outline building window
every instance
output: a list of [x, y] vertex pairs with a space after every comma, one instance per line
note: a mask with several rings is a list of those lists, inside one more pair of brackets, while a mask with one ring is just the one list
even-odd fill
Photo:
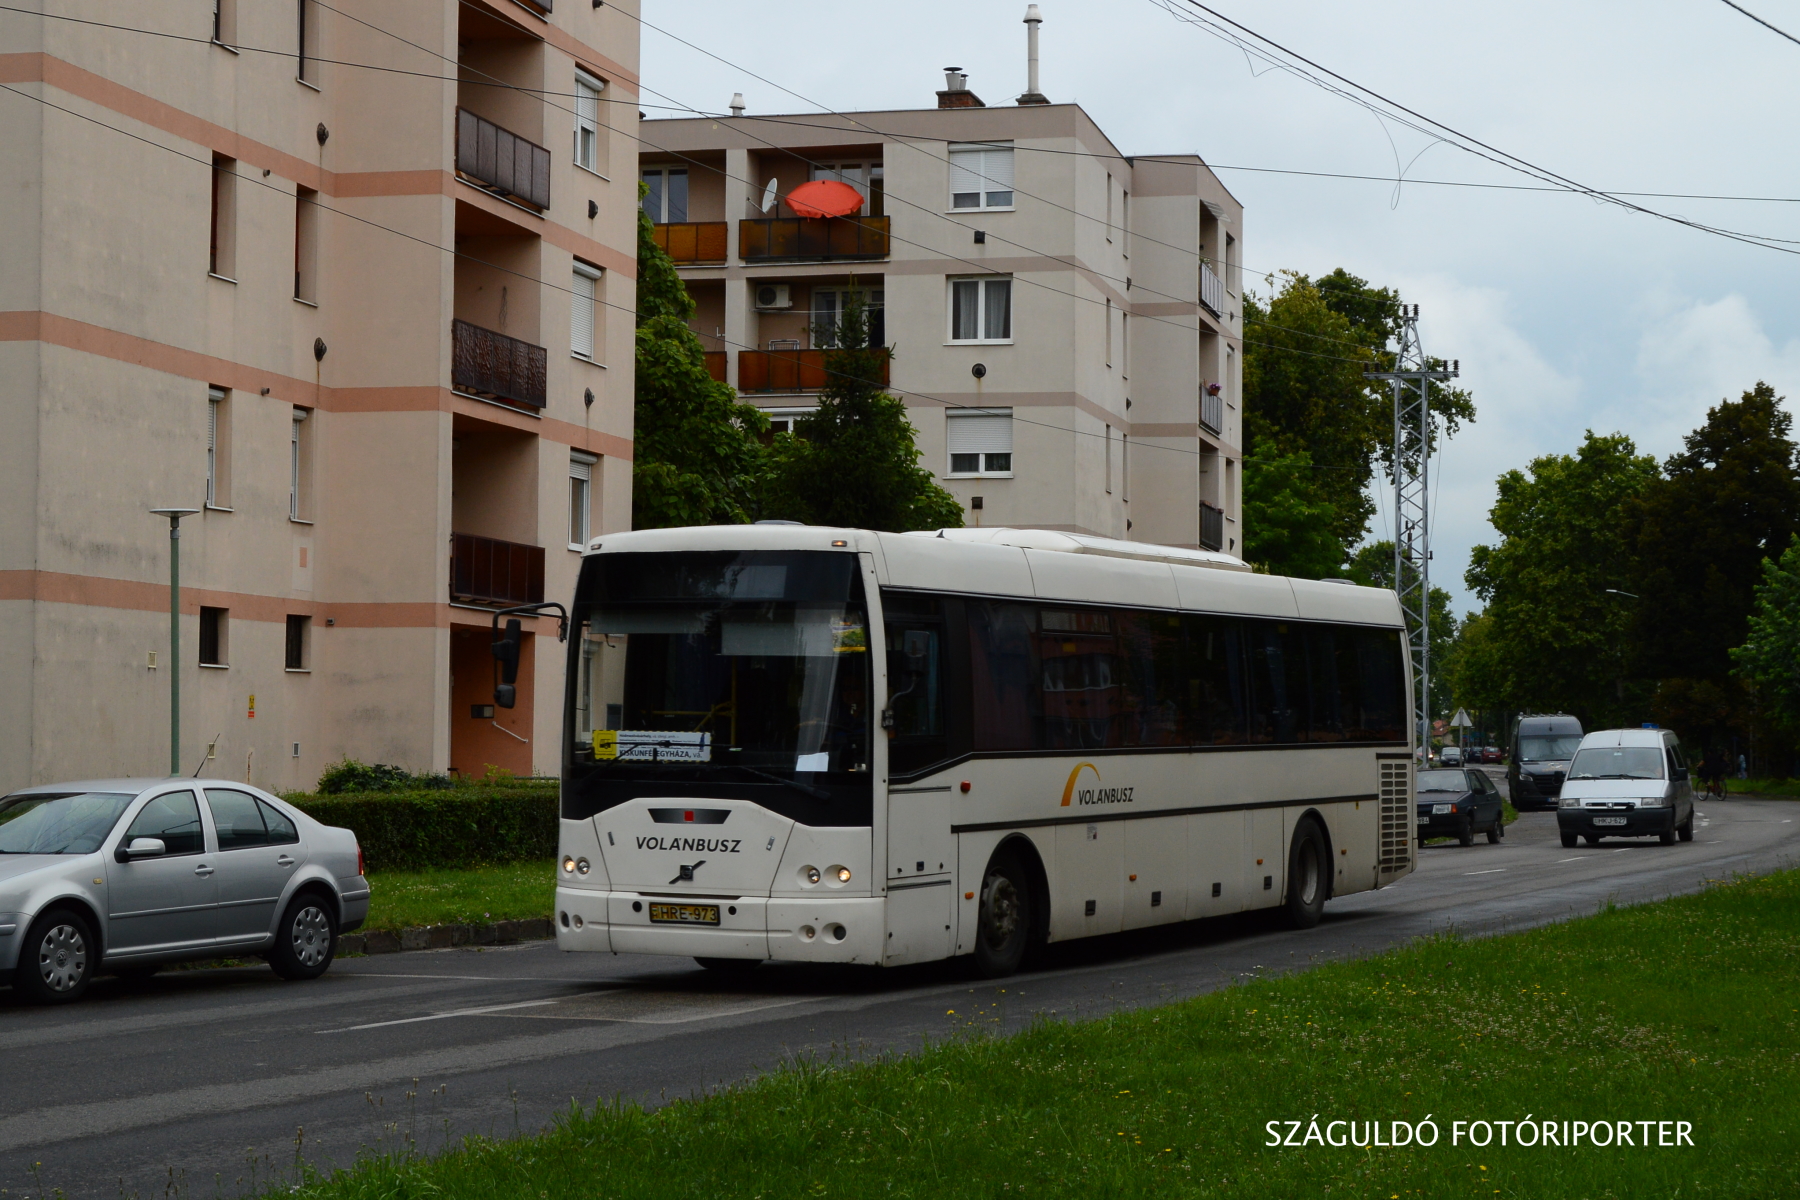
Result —
[[591, 361], [596, 357], [596, 329], [598, 309], [598, 287], [602, 272], [597, 268], [577, 260], [573, 266], [571, 313], [571, 351], [574, 356]]
[[1104, 452], [1104, 489], [1106, 494], [1111, 494], [1113, 489], [1112, 427], [1107, 423], [1104, 428], [1103, 442]]
[[874, 347], [885, 346], [885, 289], [861, 289], [856, 291], [832, 289], [815, 289], [812, 293], [812, 330], [814, 347], [822, 349], [838, 348], [838, 325], [846, 305], [859, 297], [864, 304], [869, 334], [868, 345]]
[[949, 474], [953, 476], [1009, 476], [1013, 473], [1012, 414], [1011, 409], [967, 409], [946, 412], [946, 437], [949, 461]]
[[286, 619], [285, 669], [291, 671], [310, 671], [310, 616], [289, 614]]
[[1105, 365], [1110, 368], [1113, 362], [1113, 323], [1114, 308], [1111, 298], [1105, 299], [1104, 354]]
[[296, 0], [297, 20], [297, 80], [316, 85], [319, 32], [319, 16], [314, 0]]
[[797, 434], [799, 420], [817, 410], [810, 408], [772, 408], [763, 410], [769, 421], [769, 431], [771, 436], [781, 434]]
[[590, 518], [593, 470], [598, 458], [579, 452], [571, 454], [570, 467], [570, 507], [569, 544], [572, 549], [585, 549], [590, 535]]
[[211, 37], [214, 42], [227, 46], [234, 45], [236, 36], [236, 0], [213, 0]]
[[574, 159], [576, 164], [588, 170], [600, 173], [601, 160], [600, 117], [601, 95], [605, 85], [597, 78], [578, 72], [575, 79]]
[[951, 280], [951, 324], [950, 341], [955, 342], [1003, 342], [1012, 340], [1011, 301], [1012, 277], [979, 277]]
[[1105, 239], [1110, 244], [1113, 240], [1113, 192], [1114, 182], [1112, 174], [1107, 172], [1105, 183]]
[[884, 215], [884, 166], [879, 163], [870, 164], [861, 162], [814, 163], [810, 169], [811, 180], [831, 180], [845, 183], [854, 188], [866, 199], [861, 215], [876, 216]]
[[951, 145], [949, 151], [951, 205], [952, 209], [977, 209], [1010, 208], [1014, 206], [1014, 150], [1010, 143]]
[[206, 507], [224, 509], [230, 507], [230, 421], [229, 390], [212, 386], [208, 391]]
[[654, 168], [644, 170], [642, 177], [648, 189], [641, 204], [654, 223], [679, 223], [688, 221], [688, 172], [686, 168]]
[[234, 159], [215, 154], [213, 160], [211, 182], [211, 226], [209, 272], [218, 277], [235, 280], [236, 173]]
[[294, 251], [294, 297], [308, 303], [317, 303], [317, 261], [320, 211], [317, 191], [302, 186], [297, 188]]
[[311, 522], [312, 518], [312, 494], [311, 480], [315, 422], [311, 410], [295, 406], [292, 411], [290, 447], [290, 520]]
[[228, 665], [228, 609], [215, 607], [201, 607], [199, 629], [199, 664], [203, 666], [224, 667]]

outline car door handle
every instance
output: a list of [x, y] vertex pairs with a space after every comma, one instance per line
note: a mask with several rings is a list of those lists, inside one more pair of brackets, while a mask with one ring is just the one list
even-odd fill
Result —
[[201, 877], [209, 876], [214, 872], [214, 868], [206, 864], [199, 864], [194, 870], [195, 875]]
[[290, 867], [295, 864], [295, 859], [284, 853], [278, 857], [277, 862], [279, 866], [286, 867]]

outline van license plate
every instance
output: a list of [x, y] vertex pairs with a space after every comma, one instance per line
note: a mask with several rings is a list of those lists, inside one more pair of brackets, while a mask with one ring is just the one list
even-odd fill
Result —
[[1612, 817], [1598, 816], [1591, 819], [1594, 826], [1617, 826], [1621, 827], [1627, 825], [1627, 818], [1623, 817]]
[[651, 903], [649, 907], [650, 920], [654, 923], [696, 924], [717, 926], [721, 923], [719, 905], [666, 904]]

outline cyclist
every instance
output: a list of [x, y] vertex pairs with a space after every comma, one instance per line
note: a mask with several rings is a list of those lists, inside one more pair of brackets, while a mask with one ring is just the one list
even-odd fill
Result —
[[1717, 749], [1707, 749], [1699, 768], [1699, 774], [1707, 795], [1722, 799], [1724, 795], [1723, 779], [1727, 770], [1724, 758]]

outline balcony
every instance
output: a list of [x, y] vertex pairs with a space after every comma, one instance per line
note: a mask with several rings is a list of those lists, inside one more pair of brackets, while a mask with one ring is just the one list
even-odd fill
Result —
[[654, 239], [657, 245], [665, 251], [676, 265], [723, 264], [727, 259], [728, 226], [726, 222], [688, 222], [659, 224], [654, 225]]
[[454, 533], [451, 538], [450, 595], [453, 602], [502, 607], [543, 602], [544, 597], [545, 552], [542, 547], [509, 542], [470, 534]]
[[723, 351], [704, 352], [705, 362], [709, 376], [715, 381], [723, 383], [727, 381], [728, 363], [728, 353]]
[[1199, 416], [1201, 425], [1214, 434], [1222, 434], [1224, 430], [1224, 403], [1221, 395], [1213, 394], [1203, 390], [1200, 396]]
[[1222, 317], [1225, 309], [1225, 291], [1224, 284], [1208, 262], [1202, 261], [1200, 268], [1200, 302], [1216, 317]]
[[544, 409], [547, 401], [547, 352], [544, 348], [456, 319], [452, 327], [453, 342], [452, 383], [456, 389], [485, 398], [538, 410]]
[[[821, 390], [826, 384], [829, 376], [826, 365], [828, 350], [784, 350], [780, 351], [743, 351], [739, 353], [738, 389], [740, 393], [792, 393]], [[889, 385], [891, 360], [883, 358], [880, 383], [884, 387]]]
[[1212, 551], [1222, 551], [1224, 544], [1224, 511], [1202, 500], [1200, 507], [1199, 545], [1202, 549]]
[[482, 188], [542, 210], [550, 206], [550, 155], [549, 151], [465, 109], [457, 108], [456, 172]]
[[785, 218], [740, 220], [740, 257], [744, 262], [877, 260], [887, 258], [890, 252], [890, 218], [870, 216], [821, 219]]

